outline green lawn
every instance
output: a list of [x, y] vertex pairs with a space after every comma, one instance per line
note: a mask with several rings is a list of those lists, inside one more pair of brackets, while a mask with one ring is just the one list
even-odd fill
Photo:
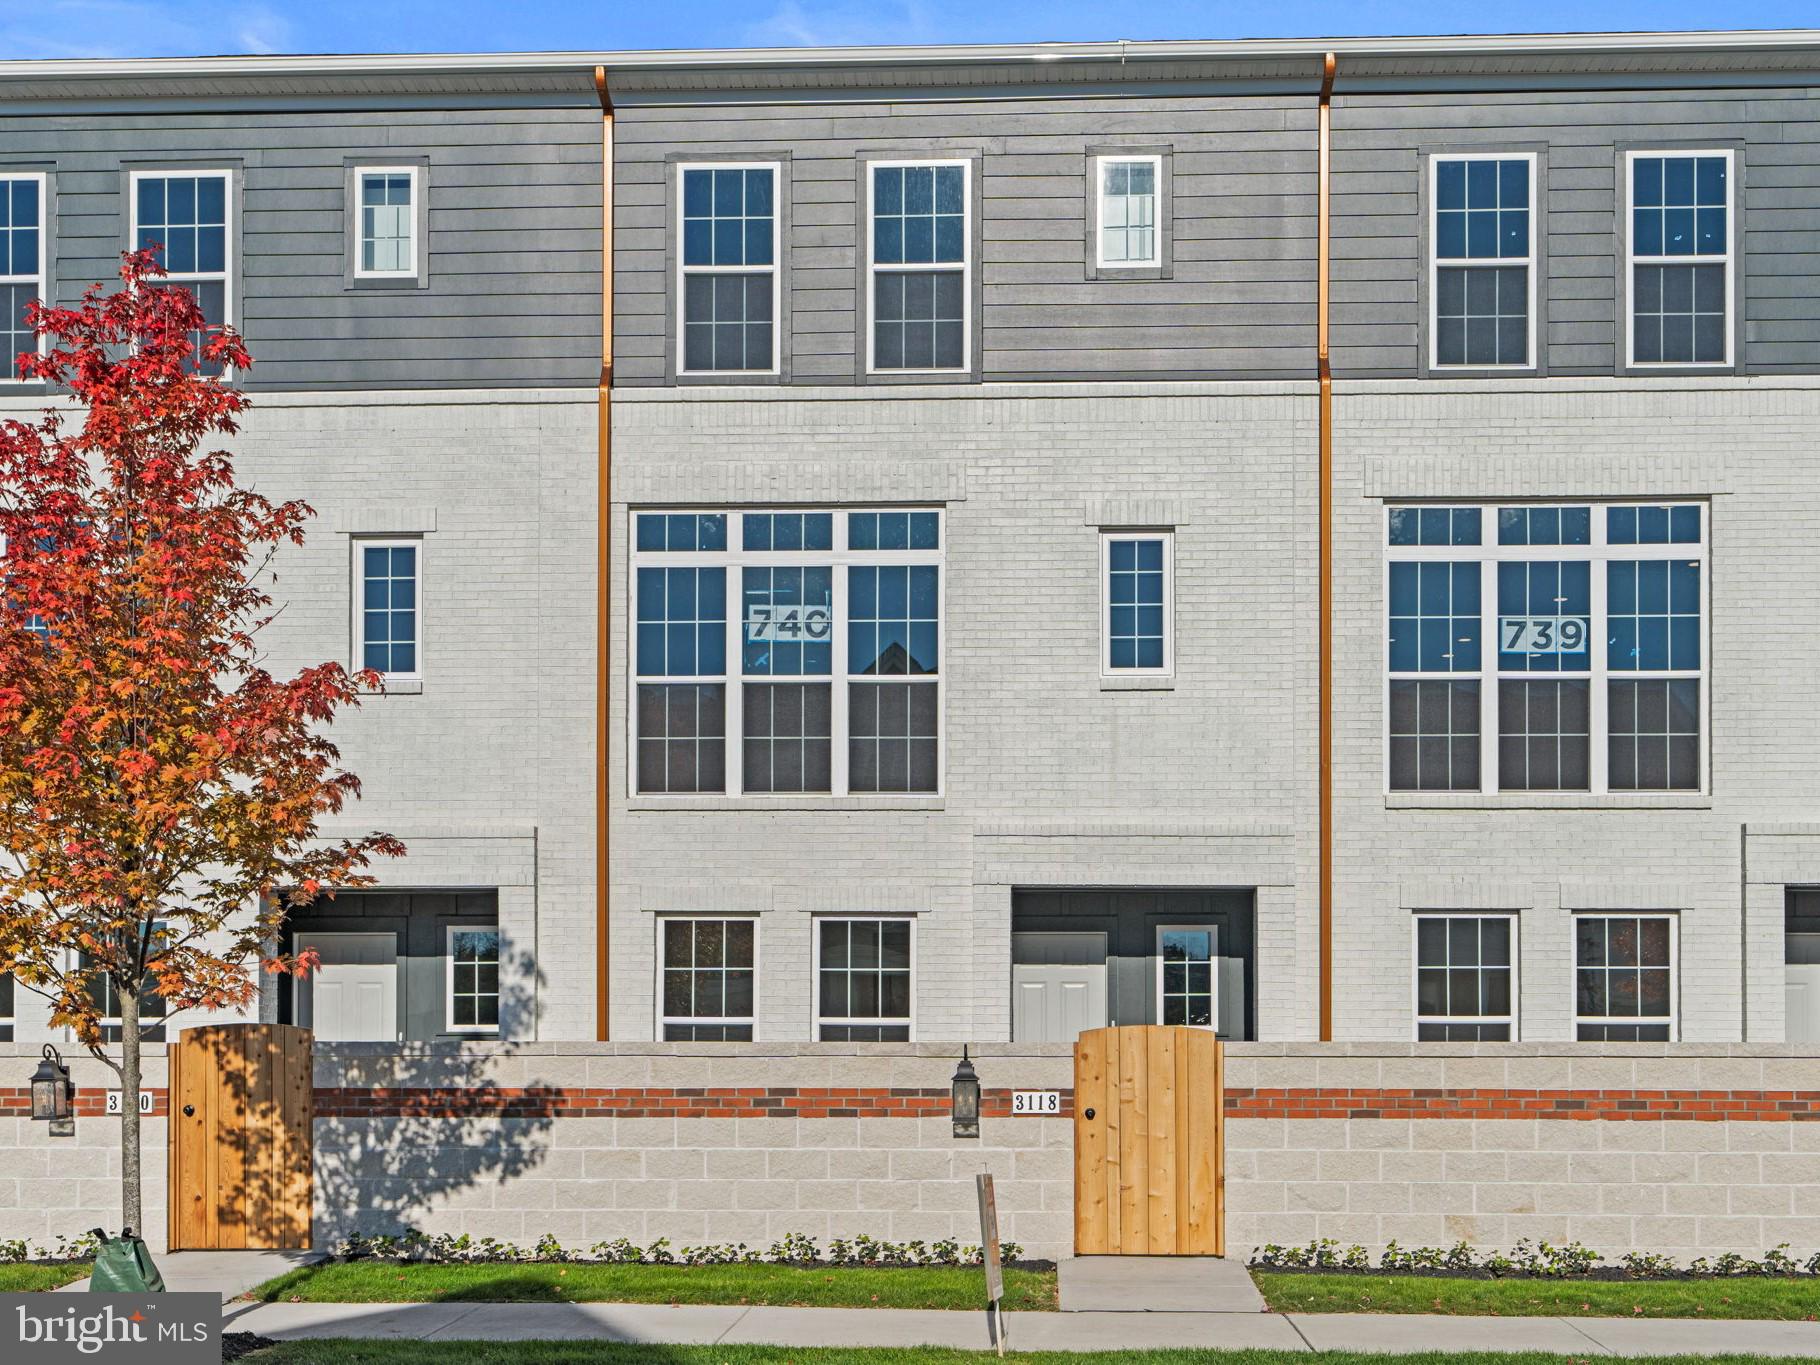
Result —
[[[953, 1309], [984, 1309], [984, 1273], [978, 1268], [948, 1267], [891, 1268], [802, 1268], [773, 1264], [684, 1267], [629, 1264], [512, 1264], [410, 1265], [373, 1261], [322, 1264], [293, 1271], [252, 1289], [249, 1296], [266, 1302], [415, 1302], [438, 1301], [555, 1302], [607, 1301], [613, 1302]], [[1007, 1268], [1005, 1272], [1006, 1310], [1053, 1310], [1056, 1305], [1056, 1274]]]
[[0, 1293], [26, 1292], [51, 1290], [89, 1275], [93, 1266], [91, 1262], [60, 1262], [48, 1264], [26, 1262], [20, 1263], [0, 1263]]
[[[925, 1347], [897, 1348], [803, 1348], [727, 1345], [705, 1346], [665, 1346], [595, 1342], [524, 1342], [348, 1340], [321, 1339], [279, 1345], [243, 1358], [253, 1365], [446, 1365], [454, 1359], [465, 1365], [985, 1365], [1000, 1359], [992, 1353]], [[1113, 1352], [1009, 1352], [1003, 1360], [1020, 1365], [1308, 1365], [1310, 1354], [1269, 1350], [1160, 1350]], [[1588, 1358], [1536, 1353], [1423, 1353], [1393, 1356], [1332, 1351], [1319, 1356], [1322, 1365], [1571, 1365], [1590, 1365]], [[1687, 1365], [1688, 1357], [1598, 1357], [1615, 1365]], [[1698, 1365], [1767, 1365], [1765, 1356], [1729, 1355], [1700, 1357]]]
[[1741, 1277], [1710, 1280], [1610, 1282], [1602, 1281], [1491, 1280], [1411, 1276], [1320, 1275], [1259, 1270], [1252, 1274], [1270, 1307], [1281, 1312], [1398, 1313], [1521, 1316], [1549, 1315], [1615, 1317], [1808, 1320], [1820, 1314], [1820, 1279], [1773, 1279]]

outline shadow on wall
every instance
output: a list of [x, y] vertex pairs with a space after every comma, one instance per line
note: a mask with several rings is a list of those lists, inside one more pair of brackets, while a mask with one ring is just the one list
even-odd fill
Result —
[[[326, 1075], [319, 1064], [314, 1144], [314, 1246], [326, 1251], [347, 1234], [398, 1235], [420, 1229], [428, 1215], [450, 1209], [492, 1208], [492, 1189], [538, 1167], [547, 1155], [553, 1119], [539, 1091], [498, 1081], [524, 1045], [506, 1039], [469, 1043], [453, 1038], [425, 1043], [318, 1044], [318, 1056], [335, 1062]], [[500, 963], [500, 1019], [531, 1021], [542, 976], [530, 954], [519, 953]]]

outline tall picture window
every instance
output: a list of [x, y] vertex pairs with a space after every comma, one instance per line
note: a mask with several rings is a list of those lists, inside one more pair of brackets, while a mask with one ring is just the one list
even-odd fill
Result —
[[774, 796], [929, 794], [940, 790], [941, 513], [935, 509], [634, 512], [635, 732], [634, 789], [645, 794], [717, 793]]
[[1693, 792], [1704, 789], [1707, 694], [1707, 505], [1699, 504], [1566, 504], [1394, 507], [1388, 511], [1386, 755], [1388, 788], [1393, 791]]

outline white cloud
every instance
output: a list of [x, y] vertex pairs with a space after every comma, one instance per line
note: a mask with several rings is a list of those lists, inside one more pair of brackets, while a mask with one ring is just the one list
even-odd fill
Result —
[[10, 6], [0, 17], [0, 58], [19, 59], [170, 56], [282, 51], [293, 41], [291, 23], [265, 4], [231, 6], [224, 12], [166, 0], [38, 0], [34, 3]]

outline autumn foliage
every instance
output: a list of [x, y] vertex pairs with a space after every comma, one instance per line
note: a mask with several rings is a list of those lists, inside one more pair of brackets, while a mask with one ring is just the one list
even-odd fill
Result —
[[237, 483], [231, 456], [206, 444], [233, 432], [246, 401], [230, 380], [253, 363], [233, 330], [209, 327], [188, 291], [164, 284], [151, 251], [123, 257], [118, 291], [89, 290], [78, 308], [33, 307], [29, 320], [48, 345], [19, 359], [20, 373], [68, 393], [36, 423], [0, 422], [0, 947], [0, 969], [52, 1001], [52, 1017], [100, 1055], [102, 982], [111, 981], [124, 1027], [132, 1033], [139, 983], [176, 1009], [246, 1008], [255, 997], [258, 969], [301, 971], [312, 965], [276, 952], [284, 909], [336, 887], [365, 884], [368, 859], [404, 851], [385, 834], [336, 843], [317, 838], [317, 821], [338, 813], [361, 789], [324, 732], [337, 711], [377, 681], [326, 662], [281, 679], [265, 669], [259, 634], [275, 617], [270, 571], [278, 547], [299, 544], [311, 509], [299, 501], [276, 503]]

